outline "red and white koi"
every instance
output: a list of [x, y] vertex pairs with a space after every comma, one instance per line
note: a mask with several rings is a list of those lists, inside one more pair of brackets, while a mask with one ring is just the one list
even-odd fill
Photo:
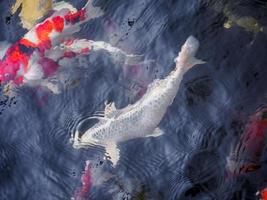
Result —
[[58, 3], [54, 8], [55, 12], [49, 17], [34, 27], [22, 37], [19, 41], [7, 48], [2, 60], [0, 62], [0, 83], [10, 83], [14, 86], [25, 84], [30, 85], [40, 85], [45, 87], [55, 93], [59, 92], [57, 87], [48, 81], [47, 78], [53, 76], [58, 70], [60, 66], [58, 62], [64, 58], [71, 58], [88, 53], [93, 50], [104, 50], [109, 52], [114, 58], [118, 57], [127, 60], [128, 58], [133, 59], [140, 58], [140, 56], [129, 55], [117, 48], [112, 46], [108, 43], [95, 41], [84, 39], [73, 39], [72, 34], [79, 31], [80, 25], [103, 14], [102, 9], [93, 6], [89, 0], [83, 8], [78, 11], [70, 5], [65, 2]]
[[262, 108], [254, 114], [251, 118], [249, 123], [241, 137], [239, 142], [236, 146], [234, 150], [229, 154], [227, 161], [227, 167], [230, 173], [234, 175], [242, 175], [246, 174], [250, 172], [254, 172], [260, 168], [261, 168], [261, 161], [260, 161], [262, 153], [264, 149], [266, 139], [267, 129], [267, 108]]
[[76, 200], [80, 200], [87, 199], [87, 197], [91, 194], [89, 194], [92, 187], [99, 186], [107, 181], [113, 177], [114, 176], [110, 173], [104, 170], [104, 168], [107, 164], [107, 160], [103, 159], [104, 160], [87, 160], [86, 163], [85, 168], [81, 177], [82, 186], [77, 190], [74, 198], [71, 199]]

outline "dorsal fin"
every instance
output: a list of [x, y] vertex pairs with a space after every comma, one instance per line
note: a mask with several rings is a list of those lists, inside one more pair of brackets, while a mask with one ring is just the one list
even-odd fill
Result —
[[114, 102], [107, 103], [107, 102], [106, 100], [105, 105], [104, 116], [109, 118], [114, 116], [117, 112], [116, 112], [117, 110]]
[[59, 11], [63, 9], [67, 9], [72, 12], [77, 12], [77, 9], [74, 7], [69, 3], [64, 1], [59, 1], [61, 2], [57, 2], [53, 3], [53, 10], [55, 11]]

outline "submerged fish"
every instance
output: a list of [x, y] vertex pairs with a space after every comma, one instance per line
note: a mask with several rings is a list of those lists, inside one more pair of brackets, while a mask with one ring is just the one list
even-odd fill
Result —
[[260, 191], [260, 200], [267, 200], [267, 188], [264, 188], [264, 189]]
[[238, 14], [236, 7], [231, 4], [233, 2], [229, 3], [226, 3], [226, 4], [222, 1], [215, 1], [213, 2], [208, 0], [209, 4], [213, 4], [213, 8], [218, 12], [223, 14], [227, 19], [227, 21], [223, 24], [224, 28], [229, 29], [233, 27], [233, 26], [237, 26], [242, 28], [247, 31], [252, 33], [255, 35], [259, 33], [264, 31], [265, 28], [258, 20], [251, 16], [243, 16]]
[[227, 167], [230, 173], [237, 175], [241, 175], [258, 170], [261, 166], [261, 161], [260, 161], [264, 148], [266, 140], [267, 128], [267, 108], [263, 108], [255, 113], [251, 118], [249, 123], [241, 137], [239, 142], [236, 146], [234, 150], [229, 154], [227, 161]]
[[106, 182], [113, 177], [113, 175], [107, 171], [104, 170], [104, 169], [107, 164], [107, 160], [87, 160], [86, 163], [84, 171], [81, 178], [82, 186], [76, 192], [75, 197], [71, 198], [74, 200], [80, 200], [87, 199], [87, 197], [91, 194], [89, 194], [92, 187], [100, 186], [101, 185]]
[[12, 6], [11, 10], [11, 14], [15, 14], [18, 10], [20, 7], [21, 9], [19, 16], [21, 20], [23, 28], [30, 29], [36, 24], [38, 20], [39, 20], [43, 17], [51, 10], [53, 5], [53, 1], [51, 0], [16, 0], [15, 4]]
[[73, 145], [76, 148], [85, 148], [91, 145], [99, 145], [104, 146], [114, 165], [118, 162], [120, 155], [117, 147], [117, 143], [136, 138], [152, 136], [156, 137], [164, 133], [158, 127], [158, 125], [167, 111], [167, 109], [172, 103], [177, 93], [184, 74], [195, 65], [204, 63], [203, 61], [199, 60], [194, 57], [199, 46], [199, 41], [192, 36], [190, 36], [182, 47], [178, 57], [175, 59], [176, 65], [175, 69], [164, 79], [156, 79], [149, 85], [147, 91], [141, 99], [134, 104], [128, 106], [122, 109], [116, 109], [114, 103], [106, 104], [105, 112], [103, 117], [96, 117], [100, 121], [88, 130], [79, 138], [79, 134], [77, 130], [73, 137], [74, 142]]
[[91, 1], [88, 1], [84, 7], [78, 11], [66, 2], [59, 2], [54, 8], [55, 12], [41, 23], [39, 23], [28, 32], [18, 41], [14, 44], [8, 47], [0, 62], [0, 83], [8, 83], [9, 88], [24, 84], [34, 86], [36, 85], [45, 87], [55, 93], [59, 93], [58, 85], [50, 82], [48, 78], [53, 76], [61, 66], [59, 64], [62, 59], [70, 59], [77, 56], [87, 54], [92, 51], [104, 50], [110, 53], [114, 58], [119, 60], [123, 59], [127, 62], [135, 61], [142, 57], [142, 56], [129, 55], [117, 48], [113, 47], [109, 44], [101, 41], [95, 41], [84, 39], [76, 39], [72, 37], [72, 34], [79, 31], [80, 25], [103, 14], [102, 9], [92, 6]]

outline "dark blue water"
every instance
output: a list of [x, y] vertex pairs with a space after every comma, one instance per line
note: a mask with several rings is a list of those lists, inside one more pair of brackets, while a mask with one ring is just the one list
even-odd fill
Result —
[[[74, 68], [69, 71], [70, 79], [79, 80], [70, 84], [59, 96], [25, 87], [19, 88], [17, 97], [11, 100], [1, 95], [0, 136], [0, 200], [46, 200], [71, 199], [82, 185], [81, 178], [87, 160], [91, 160], [93, 169], [100, 184], [91, 187], [86, 199], [109, 200], [116, 199], [187, 200], [217, 200], [259, 199], [255, 193], [266, 186], [266, 149], [264, 144], [260, 157], [260, 168], [244, 174], [235, 174], [229, 178], [227, 167], [227, 157], [240, 139], [251, 116], [267, 102], [266, 78], [267, 74], [267, 37], [266, 33], [267, 15], [267, 5], [265, 1], [255, 0], [218, 1], [206, 0], [147, 0], [123, 1], [99, 0], [94, 3], [102, 7], [105, 12], [104, 16], [85, 24], [76, 37], [109, 42], [129, 52], [145, 55], [145, 62], [141, 67], [143, 76], [136, 77], [124, 74], [120, 65], [114, 62], [104, 53], [94, 53], [69, 63]], [[121, 158], [117, 167], [113, 168], [110, 162], [103, 159], [105, 149], [74, 149], [70, 140], [71, 135], [76, 128], [77, 124], [97, 111], [103, 110], [105, 101], [114, 101], [117, 108], [122, 108], [138, 100], [138, 92], [155, 78], [167, 76], [174, 65], [173, 61], [188, 35], [194, 35], [200, 42], [200, 48], [197, 56], [207, 62], [192, 69], [185, 75], [176, 98], [160, 124], [165, 133], [162, 137], [135, 139], [119, 144]], [[22, 36], [26, 31], [21, 28], [17, 14], [9, 17], [8, 9], [13, 1], [1, 1], [0, 39], [13, 42]], [[262, 28], [260, 31], [254, 30], [251, 21], [243, 23], [244, 17], [253, 17]], [[78, 8], [82, 7], [85, 1], [81, 0], [68, 1]], [[229, 19], [234, 21], [231, 28], [225, 28], [224, 25]], [[84, 129], [90, 127], [90, 122], [83, 123]], [[41, 103], [42, 96], [46, 97]]]

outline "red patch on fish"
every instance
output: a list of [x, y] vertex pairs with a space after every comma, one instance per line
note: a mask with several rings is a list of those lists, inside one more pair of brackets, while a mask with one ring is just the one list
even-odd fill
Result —
[[1, 68], [0, 73], [1, 76], [0, 81], [3, 82], [1, 81], [5, 82], [10, 80], [14, 80], [14, 83], [19, 84], [20, 84], [23, 82], [23, 78], [21, 77], [17, 77], [17, 73], [20, 69], [26, 71], [28, 70], [29, 55], [26, 54], [21, 51], [18, 44], [14, 44], [16, 45], [11, 46], [7, 51], [5, 60], [4, 61], [0, 63]]
[[261, 198], [261, 200], [267, 200], [267, 188], [266, 188], [262, 190], [261, 190], [260, 194]]
[[40, 42], [38, 45], [38, 47], [40, 52], [44, 57], [45, 51], [46, 49], [50, 49], [52, 46], [51, 40], [47, 40], [47, 41]]
[[64, 40], [64, 44], [67, 46], [69, 46], [73, 44], [74, 43], [74, 39], [66, 39], [68, 40]]
[[140, 89], [137, 94], [139, 98], [140, 97], [141, 97], [146, 93], [147, 89], [148, 88], [144, 87]]
[[76, 53], [71, 51], [66, 51], [65, 53], [64, 51], [64, 56], [62, 57], [71, 58], [76, 56]]
[[88, 194], [88, 193], [90, 189], [91, 175], [90, 168], [87, 168], [82, 176], [82, 183], [83, 185], [81, 190], [81, 194], [82, 196]]
[[82, 187], [79, 189], [75, 198], [75, 200], [81, 200], [87, 197], [90, 190], [91, 184], [91, 170], [88, 164], [87, 164], [83, 173], [82, 178], [81, 176], [82, 183]]
[[266, 120], [263, 116], [264, 112], [267, 112], [264, 110], [259, 112], [258, 112], [253, 118], [251, 123], [247, 129], [245, 131], [243, 139], [244, 140], [244, 144], [248, 150], [253, 152], [255, 156], [259, 157], [261, 154], [265, 141], [267, 126], [267, 118]]
[[70, 11], [67, 15], [64, 16], [65, 20], [71, 23], [74, 23], [85, 20], [86, 19], [85, 14], [85, 10], [83, 9], [80, 10], [74, 13]]
[[23, 83], [23, 78], [24, 80], [23, 76], [19, 76], [14, 79], [14, 83], [17, 85], [19, 85]]
[[53, 22], [54, 28], [57, 32], [62, 32], [64, 28], [64, 19], [62, 17], [58, 16], [54, 17], [52, 19]]
[[57, 71], [59, 66], [58, 63], [51, 59], [43, 57], [44, 58], [41, 58], [38, 62], [42, 67], [43, 71], [45, 75], [46, 76], [48, 77], [53, 75]]
[[83, 54], [89, 53], [90, 49], [88, 48], [83, 48], [81, 51], [82, 55]]

